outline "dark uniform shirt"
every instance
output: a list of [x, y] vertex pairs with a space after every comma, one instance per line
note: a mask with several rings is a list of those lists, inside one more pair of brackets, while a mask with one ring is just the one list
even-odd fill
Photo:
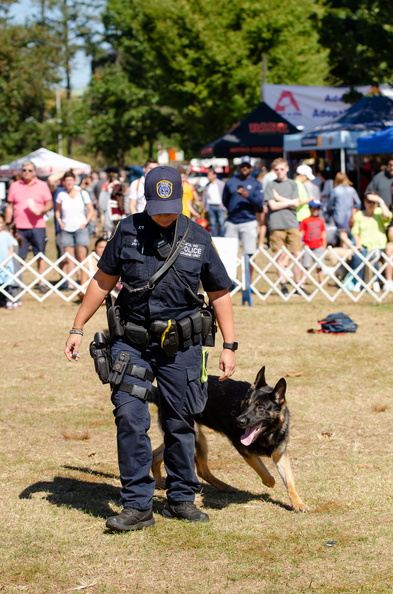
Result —
[[[154, 289], [131, 294], [123, 287], [117, 299], [117, 304], [121, 306], [127, 320], [147, 328], [152, 321], [173, 319], [178, 321], [197, 310], [198, 306], [186, 290], [183, 281], [188, 284], [193, 292], [197, 295], [200, 280], [205, 291], [212, 292], [228, 289], [232, 283], [215, 249], [210, 236], [204, 228], [191, 221], [190, 234], [175, 263], [158, 281]], [[165, 236], [171, 240], [175, 225], [168, 229], [160, 227], [144, 212], [123, 219], [118, 225], [98, 263], [98, 267], [106, 274], [115, 276], [119, 275], [132, 288], [143, 287], [166, 260], [160, 257], [154, 245], [155, 241]], [[186, 231], [188, 218], [180, 214], [178, 228], [178, 238], [182, 237]]]

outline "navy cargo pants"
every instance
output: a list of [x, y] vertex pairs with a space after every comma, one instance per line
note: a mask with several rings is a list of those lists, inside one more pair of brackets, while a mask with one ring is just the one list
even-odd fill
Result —
[[[159, 346], [150, 346], [142, 352], [125, 342], [119, 340], [112, 347], [113, 359], [119, 352], [124, 351], [131, 354], [130, 364], [139, 365], [152, 371], [156, 378], [160, 393], [160, 406], [165, 445], [164, 462], [167, 474], [167, 497], [172, 501], [193, 501], [200, 487], [194, 468], [195, 433], [193, 416], [203, 410], [207, 399], [207, 384], [200, 383], [202, 347], [198, 345], [179, 351], [175, 357], [167, 357]], [[117, 431], [118, 460], [122, 487], [121, 492], [123, 506], [143, 510], [151, 508], [156, 481], [150, 476], [152, 452], [148, 431], [150, 427], [150, 417], [147, 403], [121, 390], [117, 390], [112, 395]], [[150, 389], [152, 383], [127, 375], [123, 381]]]

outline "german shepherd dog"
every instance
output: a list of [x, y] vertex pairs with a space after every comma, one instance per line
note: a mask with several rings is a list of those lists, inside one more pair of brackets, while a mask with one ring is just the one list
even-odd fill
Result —
[[[287, 449], [289, 438], [289, 420], [290, 416], [285, 397], [286, 389], [286, 381], [282, 377], [272, 389], [265, 381], [265, 367], [262, 367], [256, 377], [254, 384], [228, 379], [220, 383], [217, 376], [208, 376], [208, 398], [205, 410], [194, 418], [197, 424], [195, 462], [198, 476], [219, 490], [226, 492], [235, 492], [239, 490], [216, 478], [211, 472], [208, 466], [208, 445], [201, 426], [205, 426], [227, 436], [230, 441], [247, 463], [260, 477], [265, 486], [274, 487], [275, 480], [258, 456], [267, 456], [272, 458], [287, 489], [293, 510], [297, 512], [305, 512], [310, 509], [303, 503], [296, 490]], [[161, 465], [163, 461], [164, 443], [153, 451], [152, 472], [158, 488], [164, 488], [164, 481], [161, 472]], [[153, 402], [158, 405], [158, 389], [153, 389]]]

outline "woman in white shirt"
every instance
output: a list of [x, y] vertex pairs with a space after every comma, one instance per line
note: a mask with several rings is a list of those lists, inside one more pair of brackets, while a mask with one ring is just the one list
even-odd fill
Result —
[[[64, 174], [62, 181], [64, 191], [59, 193], [56, 199], [56, 218], [61, 229], [61, 244], [66, 254], [69, 254], [79, 262], [82, 262], [87, 256], [87, 251], [90, 241], [87, 225], [94, 216], [94, 209], [88, 192], [75, 186], [76, 179], [73, 171], [69, 171]], [[70, 279], [71, 273], [75, 266], [74, 262], [68, 257], [65, 269]], [[81, 268], [81, 276], [80, 280], [82, 285], [87, 281], [87, 274]], [[69, 282], [68, 288], [71, 290], [75, 289], [77, 285]]]

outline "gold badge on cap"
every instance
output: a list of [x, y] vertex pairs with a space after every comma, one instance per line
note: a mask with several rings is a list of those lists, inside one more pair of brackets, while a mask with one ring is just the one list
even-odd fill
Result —
[[167, 180], [162, 180], [157, 183], [156, 188], [156, 192], [159, 197], [163, 199], [169, 198], [172, 194], [173, 190], [173, 183]]

